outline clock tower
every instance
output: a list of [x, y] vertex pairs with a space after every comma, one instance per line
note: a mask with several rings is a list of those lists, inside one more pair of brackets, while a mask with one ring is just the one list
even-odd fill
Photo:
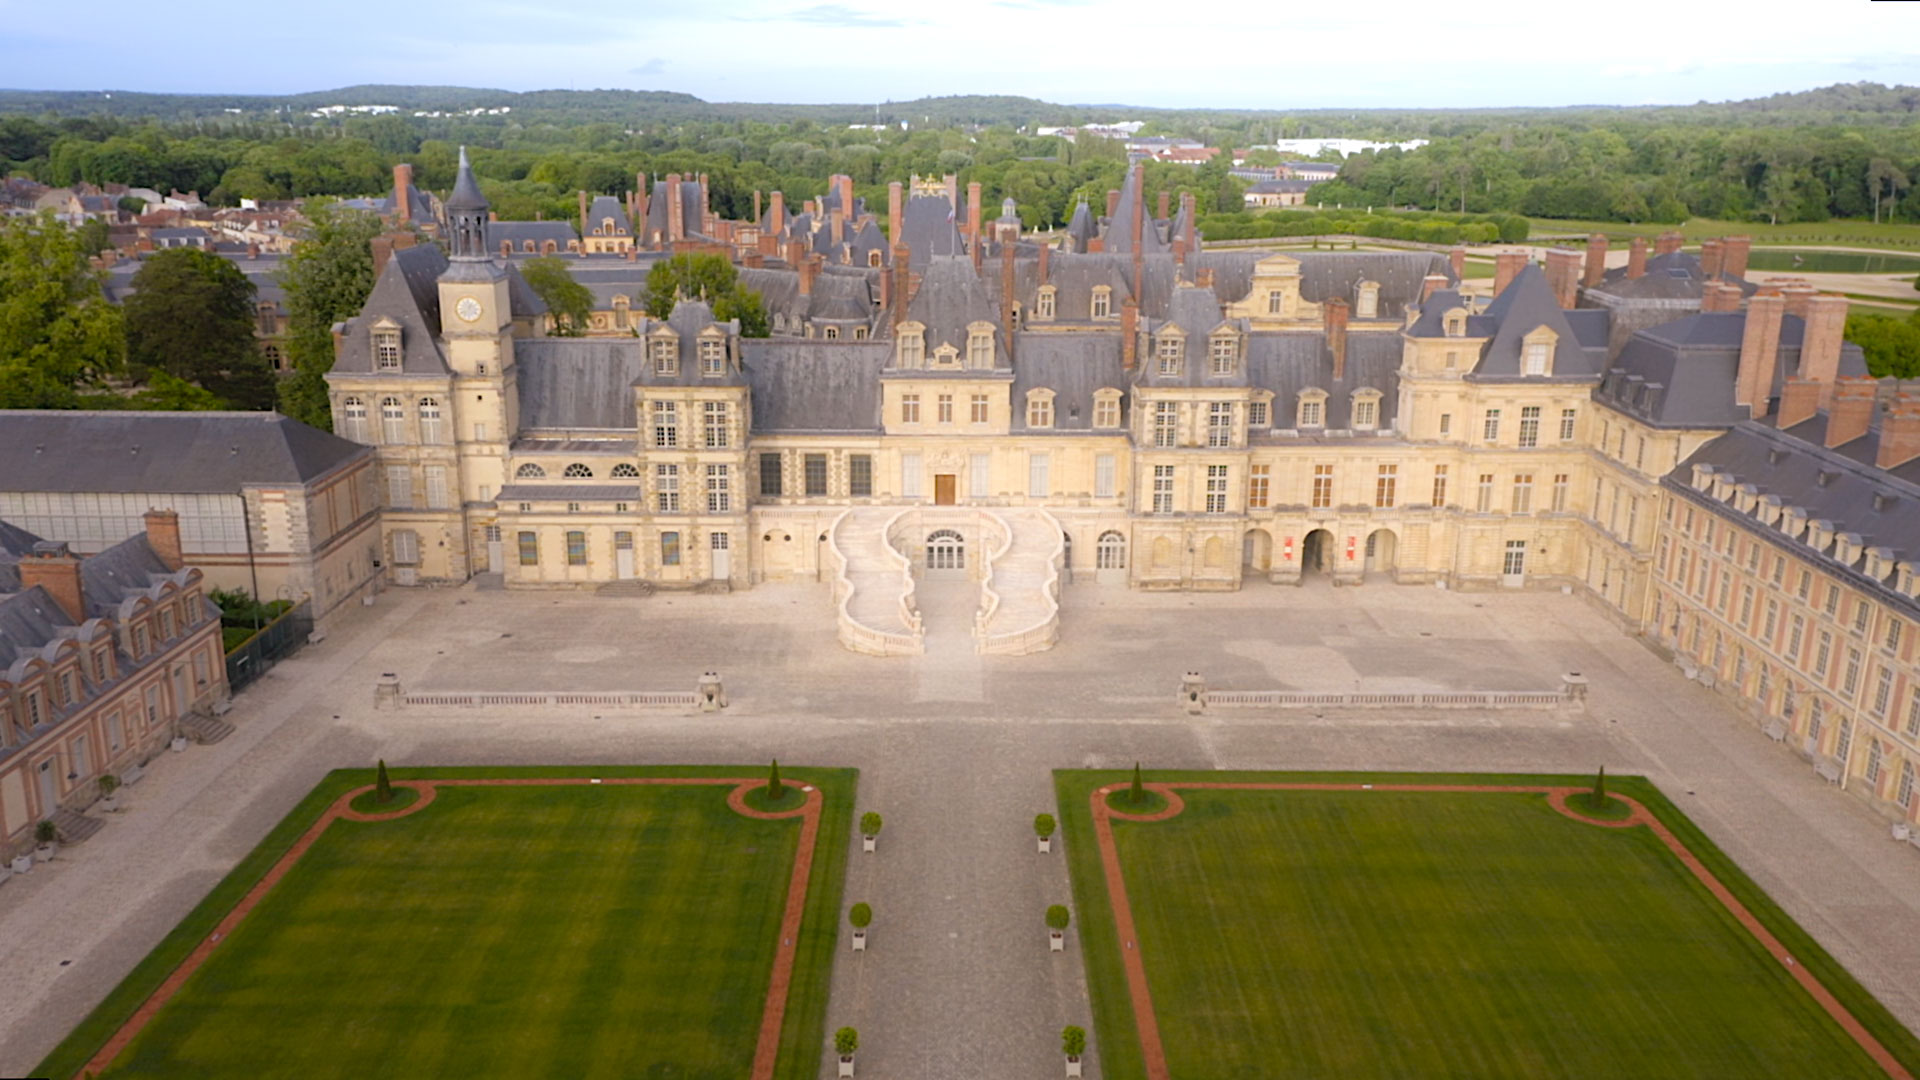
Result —
[[511, 364], [511, 313], [506, 270], [496, 264], [488, 245], [489, 204], [479, 190], [463, 146], [455, 186], [447, 201], [449, 265], [439, 278], [441, 326], [449, 363], [457, 377], [495, 377]]

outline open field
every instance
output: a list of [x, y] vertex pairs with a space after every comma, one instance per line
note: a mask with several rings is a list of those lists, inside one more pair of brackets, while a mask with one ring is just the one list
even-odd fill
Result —
[[1751, 235], [1757, 245], [1833, 245], [1853, 247], [1907, 249], [1920, 248], [1920, 224], [1875, 224], [1869, 221], [1836, 220], [1773, 225], [1763, 222], [1692, 219], [1683, 225], [1659, 224], [1634, 224], [1563, 219], [1530, 218], [1532, 242], [1539, 243], [1543, 236], [1602, 233], [1619, 242], [1635, 236], [1653, 237], [1677, 228], [1691, 244], [1703, 239], [1732, 235]]
[[[1166, 821], [1111, 823], [1138, 951], [1122, 947], [1128, 919], [1111, 904], [1088, 795], [1123, 774], [1062, 770], [1056, 776], [1105, 1077], [1363, 1076], [1886, 1076], [1871, 1056], [1647, 827], [1604, 828], [1569, 819], [1538, 793], [1181, 790], [1178, 781], [1582, 785], [1579, 777], [1191, 773], [1148, 775], [1171, 784], [1186, 804]], [[1910, 1070], [1920, 1058], [1917, 1042], [1645, 781], [1623, 778], [1609, 788], [1639, 798], [1838, 1003]], [[1136, 955], [1151, 993], [1153, 1025], [1137, 1024], [1126, 969]], [[1155, 1043], [1164, 1048], [1164, 1072], [1152, 1067]]]
[[[340, 796], [372, 779], [365, 769], [332, 773], [36, 1071], [61, 1078], [103, 1063], [96, 1057], [135, 1012], [151, 1012], [103, 1075], [165, 1078], [354, 1075], [749, 1076], [762, 1058], [782, 1077], [812, 1077], [818, 1064], [853, 788], [851, 771], [795, 770], [789, 780], [821, 787], [817, 833], [805, 839], [802, 814], [770, 820], [745, 817], [729, 802], [730, 777], [751, 778], [763, 769], [594, 768], [605, 784], [588, 784], [581, 769], [394, 770], [396, 783], [436, 780], [416, 804], [385, 821], [334, 820], [312, 833]], [[802, 853], [810, 868], [796, 947], [782, 948], [789, 887]], [[780, 953], [788, 954], [792, 989], [777, 985]], [[286, 869], [264, 894], [254, 889], [278, 864]]]

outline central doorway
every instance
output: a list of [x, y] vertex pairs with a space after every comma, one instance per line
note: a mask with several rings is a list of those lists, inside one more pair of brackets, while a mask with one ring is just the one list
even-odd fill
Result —
[[935, 505], [942, 506], [951, 506], [956, 505], [956, 474], [935, 474], [934, 478], [935, 498]]
[[1308, 574], [1330, 574], [1332, 570], [1332, 555], [1333, 537], [1326, 529], [1314, 529], [1305, 536], [1302, 546], [1301, 567], [1303, 577]]
[[938, 574], [942, 576], [965, 575], [966, 559], [964, 541], [960, 533], [951, 529], [940, 529], [929, 534], [926, 544], [926, 569], [929, 574]]

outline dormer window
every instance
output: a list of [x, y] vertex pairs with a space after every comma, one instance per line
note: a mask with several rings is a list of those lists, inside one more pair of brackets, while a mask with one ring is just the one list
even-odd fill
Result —
[[960, 355], [958, 350], [950, 344], [944, 344], [935, 349], [932, 366], [938, 368], [958, 368], [960, 364]]
[[1448, 310], [1443, 316], [1444, 335], [1448, 337], [1464, 337], [1465, 333], [1467, 316], [1464, 309], [1457, 308]]
[[1093, 412], [1093, 424], [1095, 428], [1111, 429], [1120, 427], [1120, 391], [1110, 388], [1104, 388], [1095, 392]]
[[616, 295], [612, 301], [614, 325], [616, 329], [628, 329], [630, 324], [630, 298], [622, 295]]
[[882, 254], [878, 249], [872, 250], [868, 253], [868, 266], [871, 268], [880, 268], [882, 265]]
[[994, 364], [994, 349], [991, 329], [980, 324], [975, 324], [969, 327], [967, 353], [967, 367], [974, 369], [991, 369]]
[[373, 330], [373, 339], [377, 370], [398, 370], [401, 366], [401, 335], [398, 327], [384, 326]]
[[1110, 317], [1112, 312], [1111, 297], [1111, 288], [1107, 286], [1098, 286], [1093, 290], [1091, 304], [1091, 319], [1104, 319]]
[[717, 337], [704, 337], [699, 344], [699, 352], [702, 377], [717, 377], [725, 373], [725, 342]]
[[896, 345], [896, 367], [903, 369], [917, 369], [923, 367], [925, 362], [925, 347], [924, 328], [916, 324], [907, 323], [901, 325]]
[[1027, 394], [1027, 427], [1032, 428], [1051, 428], [1054, 422], [1053, 391], [1044, 389], [1035, 389]]
[[1381, 395], [1376, 390], [1363, 390], [1355, 393], [1352, 400], [1352, 414], [1350, 426], [1357, 430], [1375, 429], [1378, 425], [1379, 405]]
[[1522, 373], [1527, 376], [1546, 376], [1552, 374], [1552, 356], [1558, 336], [1544, 326], [1529, 333], [1524, 339], [1522, 353]]
[[1302, 392], [1298, 405], [1297, 428], [1321, 428], [1325, 426], [1325, 403], [1328, 395], [1322, 390], [1313, 389]]
[[1248, 427], [1253, 428], [1265, 428], [1269, 426], [1270, 420], [1272, 393], [1268, 391], [1258, 391], [1249, 403], [1248, 408]]
[[1156, 354], [1158, 373], [1163, 376], [1177, 376], [1181, 374], [1184, 360], [1184, 341], [1178, 333], [1173, 331], [1165, 331], [1156, 340]]
[[1230, 333], [1222, 333], [1211, 338], [1209, 352], [1211, 374], [1217, 377], [1234, 375], [1237, 367], [1238, 351], [1238, 336]]
[[1043, 286], [1038, 292], [1035, 299], [1034, 316], [1036, 320], [1052, 320], [1055, 316], [1055, 307], [1057, 292], [1054, 286]]
[[673, 336], [656, 336], [649, 344], [653, 368], [656, 375], [668, 376], [678, 374], [678, 342]]
[[1361, 281], [1357, 289], [1354, 317], [1360, 319], [1373, 319], [1378, 318], [1379, 283], [1370, 281]]

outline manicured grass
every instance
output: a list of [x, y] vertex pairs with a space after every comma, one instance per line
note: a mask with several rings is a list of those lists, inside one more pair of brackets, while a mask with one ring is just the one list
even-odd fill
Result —
[[411, 805], [419, 799], [419, 791], [409, 787], [396, 787], [392, 789], [390, 801], [383, 803], [378, 800], [378, 791], [368, 791], [354, 797], [349, 805], [353, 811], [371, 815], [380, 815], [397, 813]]
[[[1872, 1061], [1646, 829], [1610, 829], [1573, 822], [1550, 809], [1542, 795], [1361, 792], [1183, 792], [1188, 809], [1164, 823], [1113, 823], [1171, 1075], [1179, 1077], [1379, 1076], [1878, 1076]], [[1145, 1076], [1087, 802], [1093, 787], [1130, 778], [1130, 772], [1056, 772], [1103, 1073], [1111, 1080]], [[1608, 776], [1609, 789], [1645, 803], [1891, 1051], [1914, 1068], [1920, 1045], [1643, 779]], [[1147, 779], [1591, 785], [1591, 776], [1536, 777], [1403, 775], [1151, 773]]]
[[1149, 815], [1158, 812], [1166, 807], [1168, 802], [1165, 796], [1155, 791], [1147, 790], [1142, 791], [1137, 802], [1128, 786], [1110, 793], [1106, 798], [1107, 805], [1114, 810], [1124, 814], [1141, 815]]
[[1870, 221], [1839, 220], [1771, 225], [1765, 222], [1753, 222], [1692, 219], [1683, 225], [1639, 224], [1559, 219], [1529, 218], [1534, 242], [1542, 235], [1601, 233], [1619, 241], [1636, 236], [1652, 237], [1678, 229], [1690, 241], [1732, 235], [1751, 235], [1757, 244], [1779, 245], [1820, 244], [1863, 247], [1920, 248], [1920, 224], [1875, 224]]
[[[726, 806], [728, 786], [440, 787], [434, 804], [406, 818], [376, 823], [336, 822], [122, 1055], [109, 1076], [507, 1075], [740, 1077], [751, 1062], [801, 820], [745, 819]], [[776, 1072], [789, 1080], [816, 1075], [856, 779], [852, 771], [794, 769], [790, 781], [820, 786], [825, 800]], [[69, 1077], [340, 792], [372, 781], [370, 769], [331, 773], [36, 1071]], [[754, 776], [753, 768], [597, 768], [391, 770], [395, 780], [433, 776]]]

